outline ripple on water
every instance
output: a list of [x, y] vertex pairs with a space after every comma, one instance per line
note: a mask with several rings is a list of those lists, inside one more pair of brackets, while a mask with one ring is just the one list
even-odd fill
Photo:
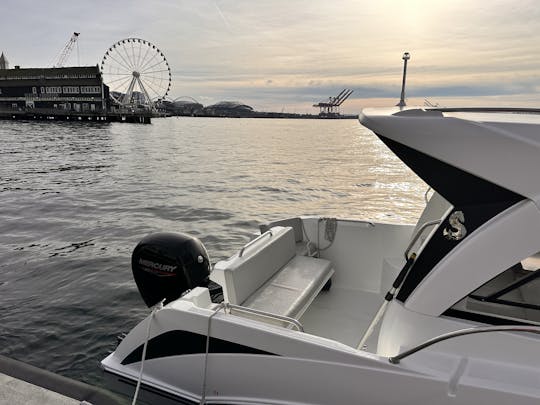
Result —
[[207, 246], [212, 262], [226, 258], [250, 240], [261, 222], [298, 215], [317, 215], [412, 222], [423, 206], [424, 184], [413, 175], [373, 135], [353, 120], [228, 120], [196, 118], [155, 119], [153, 125], [16, 122], [4, 121], [0, 127], [2, 142], [0, 149], [0, 194], [3, 198], [0, 218], [0, 306], [3, 310], [0, 334], [0, 351], [4, 354], [90, 383], [101, 384], [98, 363], [115, 345], [117, 335], [132, 328], [148, 312], [131, 278], [130, 253], [140, 239], [151, 232], [174, 231], [195, 234]]

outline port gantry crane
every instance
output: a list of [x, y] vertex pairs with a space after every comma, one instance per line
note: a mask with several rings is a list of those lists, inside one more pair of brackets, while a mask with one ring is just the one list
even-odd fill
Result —
[[352, 94], [354, 90], [344, 89], [338, 95], [334, 97], [329, 97], [329, 102], [319, 102], [318, 104], [314, 104], [313, 107], [317, 107], [321, 109], [319, 115], [324, 116], [336, 116], [340, 114], [339, 108], [343, 103]]
[[53, 68], [58, 68], [63, 67], [64, 64], [71, 53], [80, 33], [74, 32], [72, 36], [68, 42], [67, 42], [56, 61], [57, 62], [53, 64]]

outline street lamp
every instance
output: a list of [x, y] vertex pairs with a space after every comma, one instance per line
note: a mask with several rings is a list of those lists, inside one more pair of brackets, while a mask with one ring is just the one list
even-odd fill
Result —
[[406, 106], [405, 99], [405, 88], [406, 78], [407, 62], [410, 58], [410, 56], [409, 52], [405, 52], [402, 57], [403, 61], [404, 61], [403, 74], [402, 84], [401, 97], [399, 102], [396, 106], [402, 107]]

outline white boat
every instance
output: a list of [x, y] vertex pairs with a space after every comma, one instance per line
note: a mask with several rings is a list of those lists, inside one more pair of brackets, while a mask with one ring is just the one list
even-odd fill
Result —
[[359, 119], [434, 190], [416, 226], [316, 217], [289, 218], [262, 226], [261, 234], [230, 258], [217, 263], [211, 272], [205, 248], [195, 239], [184, 235], [158, 234], [147, 236], [135, 249], [132, 262], [135, 279], [146, 303], [154, 308], [149, 316], [132, 329], [113, 352], [100, 363], [116, 387], [131, 394], [139, 383], [141, 399], [151, 403], [214, 404], [496, 404], [540, 404], [540, 110], [454, 109], [364, 110]]

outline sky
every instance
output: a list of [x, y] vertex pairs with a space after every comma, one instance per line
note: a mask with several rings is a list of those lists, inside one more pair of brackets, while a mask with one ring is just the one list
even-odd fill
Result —
[[74, 31], [79, 32], [78, 53], [73, 51], [66, 65], [99, 65], [107, 49], [119, 40], [132, 37], [145, 39], [156, 45], [165, 55], [172, 72], [172, 84], [168, 98], [189, 96], [206, 105], [225, 100], [240, 101], [262, 111], [318, 113], [312, 105], [336, 95], [345, 87], [355, 91], [342, 107], [343, 113], [357, 113], [364, 107], [395, 105], [399, 99], [403, 66], [402, 55], [407, 50], [411, 55], [407, 71], [407, 101], [409, 105], [429, 103], [444, 106], [540, 106], [540, 2], [536, 0], [455, 0], [451, 1], [397, 0], [144, 0], [91, 0], [3, 0], [0, 16], [0, 52], [4, 52], [11, 66], [32, 67], [50, 67]]

